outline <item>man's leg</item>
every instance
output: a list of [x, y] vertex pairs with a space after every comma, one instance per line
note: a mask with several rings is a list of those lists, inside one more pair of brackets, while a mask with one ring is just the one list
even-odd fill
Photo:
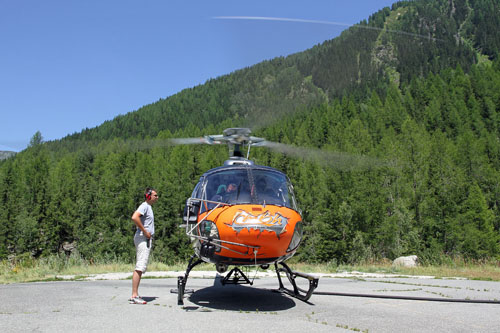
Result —
[[142, 275], [142, 271], [136, 270], [134, 270], [132, 280], [132, 298], [134, 298], [138, 296], [138, 290], [140, 282]]
[[134, 241], [136, 248], [136, 263], [132, 279], [132, 298], [129, 300], [135, 304], [147, 304], [144, 300], [140, 299], [138, 291], [142, 275], [146, 271], [149, 258], [150, 251], [150, 247], [148, 245], [148, 239], [141, 235], [136, 234], [134, 237]]

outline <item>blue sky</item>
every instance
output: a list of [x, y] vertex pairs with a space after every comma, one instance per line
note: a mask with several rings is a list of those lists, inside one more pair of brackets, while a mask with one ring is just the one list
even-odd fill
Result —
[[[229, 0], [163, 0], [126, 1], [122, 0], [0, 0], [0, 118], [2, 124], [0, 134], [0, 150], [23, 150], [36, 131], [40, 131], [45, 140], [58, 139], [86, 128], [92, 128], [121, 114], [127, 113], [188, 88], [204, 83], [208, 80], [269, 59], [302, 51], [337, 36], [351, 24], [357, 23], [397, 0], [253, 0], [249, 1]], [[291, 20], [238, 19], [229, 17], [251, 17], [286, 18]]]

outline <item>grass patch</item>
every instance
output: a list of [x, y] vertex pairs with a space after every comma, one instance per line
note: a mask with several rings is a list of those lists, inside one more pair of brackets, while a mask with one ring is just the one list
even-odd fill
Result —
[[[82, 279], [90, 275], [98, 274], [128, 272], [132, 273], [134, 269], [135, 265], [114, 259], [104, 260], [94, 260], [90, 261], [77, 256], [66, 257], [65, 255], [54, 255], [49, 257], [34, 259], [29, 256], [22, 255], [12, 259], [0, 261], [0, 284], [31, 282], [46, 281], [59, 281], [64, 280], [61, 276], [69, 275], [74, 276], [74, 280]], [[148, 266], [148, 271], [177, 271], [184, 272], [188, 263], [167, 264], [153, 260]], [[196, 267], [192, 270], [212, 270], [214, 265], [203, 264]]]
[[[131, 263], [121, 262], [115, 259], [90, 261], [77, 256], [66, 257], [65, 255], [56, 255], [44, 258], [34, 259], [29, 256], [20, 255], [14, 259], [0, 261], [0, 284], [42, 281], [57, 281], [62, 280], [61, 276], [68, 275], [74, 276], [75, 280], [84, 278], [89, 275], [110, 273], [127, 272], [132, 273], [135, 266]], [[355, 271], [369, 273], [380, 273], [404, 275], [420, 275], [433, 276], [437, 278], [458, 277], [477, 280], [500, 281], [500, 261], [474, 262], [461, 259], [452, 259], [445, 263], [432, 265], [423, 265], [415, 268], [393, 267], [389, 260], [381, 260], [377, 262], [370, 262], [354, 265], [345, 265], [334, 262], [319, 264], [302, 263], [293, 260], [289, 263], [293, 270], [309, 273], [334, 273]], [[153, 259], [148, 267], [148, 271], [173, 271], [184, 272], [187, 266], [186, 261], [173, 264], [166, 264]], [[202, 264], [195, 267], [193, 271], [215, 271], [215, 266], [211, 264]], [[269, 269], [273, 270], [272, 264]]]
[[294, 270], [303, 272], [330, 273], [350, 272], [355, 271], [367, 273], [395, 274], [402, 275], [433, 276], [437, 279], [449, 277], [456, 277], [476, 280], [495, 281], [500, 281], [500, 261], [495, 260], [489, 261], [466, 261], [462, 259], [454, 259], [445, 263], [429, 265], [425, 264], [414, 268], [397, 267], [393, 267], [391, 261], [387, 260], [381, 260], [377, 262], [370, 262], [353, 265], [337, 265], [334, 263], [318, 264], [298, 263], [291, 264]]

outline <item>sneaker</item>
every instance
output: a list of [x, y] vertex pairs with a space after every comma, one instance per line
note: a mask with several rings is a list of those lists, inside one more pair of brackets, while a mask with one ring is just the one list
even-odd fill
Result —
[[129, 303], [132, 304], [146, 304], [148, 303], [139, 296], [136, 297], [132, 298], [129, 299]]

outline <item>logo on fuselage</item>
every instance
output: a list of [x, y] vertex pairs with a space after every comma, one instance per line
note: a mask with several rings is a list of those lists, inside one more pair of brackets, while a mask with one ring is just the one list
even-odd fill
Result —
[[239, 210], [235, 215], [232, 221], [232, 224], [229, 224], [237, 233], [246, 228], [249, 232], [252, 228], [253, 230], [274, 232], [279, 238], [280, 234], [286, 231], [285, 228], [288, 223], [288, 219], [278, 213], [272, 215], [267, 211], [263, 213], [256, 216], [249, 213], [243, 210]]

